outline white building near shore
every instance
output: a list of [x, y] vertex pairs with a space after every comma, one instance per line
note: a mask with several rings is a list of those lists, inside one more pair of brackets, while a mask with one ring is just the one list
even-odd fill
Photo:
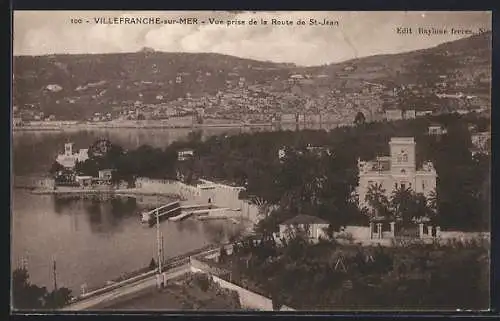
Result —
[[56, 161], [63, 166], [68, 169], [72, 169], [74, 168], [77, 161], [82, 162], [88, 159], [88, 149], [80, 149], [78, 153], [74, 153], [73, 150], [73, 143], [66, 143], [64, 146], [64, 153], [57, 156]]

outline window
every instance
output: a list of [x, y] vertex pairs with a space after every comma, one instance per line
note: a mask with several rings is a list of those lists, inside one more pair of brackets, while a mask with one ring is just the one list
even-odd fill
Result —
[[425, 190], [425, 181], [422, 181], [422, 190]]
[[401, 151], [397, 157], [397, 162], [408, 162], [408, 155], [406, 151], [405, 150], [401, 150]]
[[406, 189], [406, 184], [405, 183], [401, 183], [401, 189], [404, 189], [402, 190]]
[[406, 170], [404, 169], [402, 169], [401, 172], [401, 174], [406, 174]]
[[394, 186], [395, 189], [399, 188], [398, 187], [398, 183], [395, 183]]

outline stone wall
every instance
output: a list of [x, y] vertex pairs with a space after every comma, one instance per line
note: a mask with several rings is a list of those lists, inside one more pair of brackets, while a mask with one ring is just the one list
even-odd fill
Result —
[[49, 189], [53, 189], [55, 185], [55, 181], [53, 178], [49, 177], [45, 177], [39, 176], [41, 177], [31, 176], [13, 176], [12, 182], [13, 181], [14, 188], [26, 188]]
[[353, 239], [357, 239], [360, 240], [365, 239], [369, 239], [370, 237], [370, 230], [368, 226], [346, 226], [339, 232], [334, 233], [334, 236], [349, 235], [351, 235]]
[[439, 238], [443, 240], [452, 240], [452, 239], [464, 241], [469, 240], [481, 239], [490, 240], [490, 233], [488, 232], [473, 232], [451, 231], [441, 231], [440, 234]]
[[143, 178], [136, 178], [135, 187], [145, 193], [179, 195], [182, 199], [189, 200], [194, 203], [201, 204], [206, 204], [210, 198], [211, 203], [219, 207], [226, 207], [232, 209], [241, 209], [241, 216], [255, 223], [259, 220], [259, 207], [246, 200], [239, 199], [240, 188], [227, 185], [214, 183], [207, 181], [204, 183], [210, 183], [215, 187], [210, 189], [203, 189], [197, 186], [191, 186], [175, 180], [167, 180]]
[[[217, 283], [222, 287], [227, 289], [236, 291], [239, 296], [240, 304], [243, 308], [254, 309], [262, 311], [273, 311], [273, 303], [271, 299], [250, 291], [239, 286], [233, 283], [227, 281], [215, 275], [211, 275], [212, 280]], [[191, 265], [191, 271], [195, 273], [196, 272], [207, 273], [207, 271], [196, 266]], [[295, 311], [291, 307], [284, 306], [279, 310], [288, 311]]]
[[137, 178], [135, 184], [136, 188], [140, 189], [144, 192], [150, 193], [167, 194], [172, 194], [179, 195], [182, 199], [201, 200], [201, 195], [200, 190], [193, 186], [188, 185], [178, 181], [172, 180], [151, 179], [147, 178]]
[[[223, 279], [223, 275], [227, 275], [227, 271], [220, 269], [213, 264], [196, 259], [192, 257], [190, 259], [190, 264], [191, 272], [200, 272], [209, 274], [214, 282], [218, 283], [222, 288], [233, 290], [237, 292], [239, 297], [241, 306], [250, 309], [256, 309], [262, 311], [273, 311], [273, 301], [266, 297], [248, 290], [240, 286]], [[282, 306], [280, 310], [285, 311], [296, 311], [288, 306]], [[232, 246], [227, 246], [228, 253], [232, 252]]]

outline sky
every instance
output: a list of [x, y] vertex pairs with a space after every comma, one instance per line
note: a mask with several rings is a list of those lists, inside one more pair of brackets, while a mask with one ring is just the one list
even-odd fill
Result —
[[[339, 12], [306, 12], [300, 11], [258, 12], [172, 11], [137, 11], [15, 11], [13, 19], [13, 55], [30, 55], [133, 52], [149, 47], [159, 51], [174, 52], [212, 52], [259, 60], [292, 63], [304, 66], [328, 64], [371, 55], [396, 53], [432, 47], [441, 43], [459, 39], [468, 35], [450, 35], [450, 29], [491, 29], [491, 12], [428, 12], [418, 11]], [[97, 24], [93, 21], [98, 17], [158, 17], [164, 19], [195, 17], [205, 20], [206, 24], [186, 25], [137, 25], [115, 25]], [[207, 19], [211, 17], [226, 20], [272, 19], [296, 21], [301, 18], [307, 22], [311, 19], [338, 21], [338, 26], [274, 26], [266, 25], [246, 26], [210, 25]], [[448, 29], [448, 35], [419, 35], [415, 33], [418, 27], [427, 28]], [[411, 27], [413, 35], [403, 35], [396, 32], [397, 27]], [[89, 23], [76, 24], [71, 23], [71, 18], [81, 18]]]

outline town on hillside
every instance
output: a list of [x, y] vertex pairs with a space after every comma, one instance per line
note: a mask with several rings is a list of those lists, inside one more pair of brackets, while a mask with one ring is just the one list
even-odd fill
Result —
[[[193, 311], [294, 313], [301, 311], [329, 314], [343, 311], [405, 313], [492, 311], [491, 301], [491, 203], [491, 12], [405, 12], [403, 17], [429, 25], [446, 21], [465, 24], [449, 36], [443, 29], [394, 26], [394, 34], [383, 34], [398, 12], [358, 12], [337, 22], [335, 13], [311, 13], [310, 25], [290, 27], [299, 13], [272, 13], [282, 26], [262, 26], [259, 32], [249, 32], [248, 18], [268, 19], [259, 12], [201, 12], [157, 14], [138, 12], [123, 15], [104, 13], [100, 15], [38, 12], [41, 27], [69, 44], [64, 49], [50, 37], [43, 38], [47, 45], [36, 47], [38, 31], [30, 27], [31, 15], [17, 14], [17, 41], [13, 72], [13, 114], [11, 308], [15, 312], [43, 313], [57, 311], [113, 313], [156, 311], [167, 313]], [[51, 26], [65, 16], [69, 21], [95, 23], [94, 32]], [[111, 40], [112, 32], [103, 32], [96, 44], [95, 36], [102, 26], [131, 35]], [[348, 38], [353, 22], [368, 33]], [[163, 26], [141, 30], [143, 24]]]
[[[107, 55], [15, 57], [14, 88], [24, 88], [13, 92], [13, 128], [18, 129], [34, 127], [60, 128], [80, 124], [111, 127], [144, 126], [185, 127], [224, 124], [306, 123], [310, 124], [351, 123], [356, 114], [361, 112], [368, 121], [398, 120], [451, 112], [488, 114], [490, 110], [491, 58], [486, 45], [491, 41], [491, 33], [485, 33], [413, 53], [404, 53], [393, 56], [377, 56], [361, 58], [351, 62], [328, 65], [324, 67], [301, 67], [270, 63], [214, 54], [167, 53], [152, 51], [141, 51], [136, 53]], [[48, 69], [47, 77], [41, 77], [30, 67], [36, 65]], [[66, 83], [69, 68], [79, 83]], [[123, 71], [108, 67], [123, 59]], [[477, 51], [465, 51], [469, 43], [477, 45]]]

